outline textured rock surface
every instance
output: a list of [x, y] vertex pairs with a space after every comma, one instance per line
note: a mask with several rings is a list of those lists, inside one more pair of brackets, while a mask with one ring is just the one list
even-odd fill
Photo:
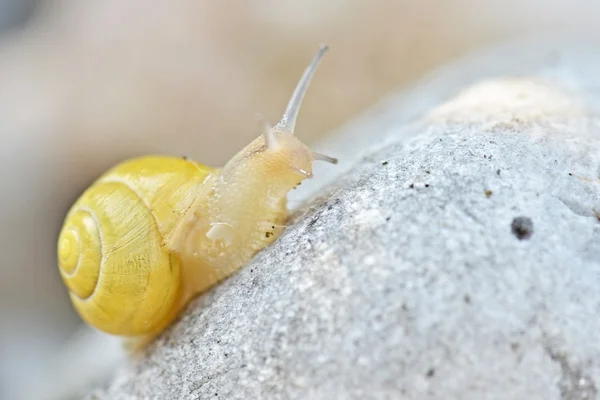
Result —
[[[600, 388], [600, 121], [600, 54], [591, 47], [546, 42], [501, 48], [450, 67], [403, 98], [391, 99], [323, 146], [350, 155], [367, 140], [380, 145], [359, 158], [339, 180], [301, 213], [281, 238], [236, 275], [196, 301], [182, 319], [160, 338], [138, 362], [122, 367], [108, 386], [92, 393], [89, 398], [222, 399], [595, 399]], [[410, 109], [422, 117], [411, 122]]]

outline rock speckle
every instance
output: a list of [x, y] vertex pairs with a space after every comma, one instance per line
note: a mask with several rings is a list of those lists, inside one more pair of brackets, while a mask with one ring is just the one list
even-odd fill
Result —
[[531, 219], [527, 217], [520, 216], [513, 219], [511, 225], [511, 229], [514, 235], [520, 240], [529, 239], [533, 233], [533, 223]]

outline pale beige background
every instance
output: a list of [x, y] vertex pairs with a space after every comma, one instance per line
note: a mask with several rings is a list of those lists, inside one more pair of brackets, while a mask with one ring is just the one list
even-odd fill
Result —
[[71, 310], [55, 266], [55, 240], [64, 212], [89, 182], [110, 165], [128, 156], [150, 152], [186, 155], [217, 166], [259, 133], [254, 114], [261, 113], [275, 123], [300, 75], [321, 41], [331, 46], [305, 100], [298, 127], [298, 136], [312, 143], [400, 85], [407, 84], [439, 64], [486, 43], [541, 32], [578, 31], [587, 36], [599, 36], [600, 4], [584, 0], [433, 0], [305, 1], [175, 0], [150, 3], [144, 0], [117, 0], [89, 1], [59, 0], [40, 9], [28, 26], [3, 37], [0, 49], [0, 251], [3, 256], [0, 268], [0, 395], [4, 382], [27, 382], [47, 366], [43, 363], [69, 336], [78, 320]]

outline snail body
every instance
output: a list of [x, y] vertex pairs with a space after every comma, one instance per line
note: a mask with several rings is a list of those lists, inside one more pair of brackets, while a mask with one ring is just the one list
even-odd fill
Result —
[[316, 159], [336, 163], [335, 159], [309, 150], [294, 134], [295, 123], [302, 100], [316, 68], [327, 48], [322, 46], [299, 82], [280, 122], [273, 128], [264, 123], [263, 132], [221, 168], [213, 168], [184, 158], [156, 155], [134, 158], [117, 165], [98, 178], [73, 205], [67, 214], [59, 236], [57, 246], [59, 270], [75, 308], [83, 320], [93, 327], [110, 334], [141, 339], [145, 343], [160, 333], [176, 319], [192, 299], [240, 269], [260, 251], [280, 236], [288, 216], [286, 194], [304, 180], [312, 177], [312, 164]]

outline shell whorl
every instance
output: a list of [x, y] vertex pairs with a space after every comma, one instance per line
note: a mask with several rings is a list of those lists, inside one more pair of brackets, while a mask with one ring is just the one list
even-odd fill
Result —
[[102, 262], [102, 240], [97, 220], [92, 210], [82, 207], [71, 214], [67, 223], [61, 234], [58, 244], [58, 254], [60, 271], [64, 281], [71, 294], [82, 300], [89, 298], [94, 292], [97, 286]]
[[91, 325], [103, 331], [117, 335], [134, 336], [149, 333], [160, 328], [173, 317], [173, 306], [176, 301], [180, 284], [180, 260], [163, 246], [164, 236], [172, 229], [179, 215], [192, 202], [194, 185], [203, 180], [209, 171], [186, 161], [162, 157], [148, 157], [123, 163], [104, 175], [84, 192], [68, 213], [59, 236], [57, 249], [60, 274], [69, 290], [72, 303], [82, 318]]

